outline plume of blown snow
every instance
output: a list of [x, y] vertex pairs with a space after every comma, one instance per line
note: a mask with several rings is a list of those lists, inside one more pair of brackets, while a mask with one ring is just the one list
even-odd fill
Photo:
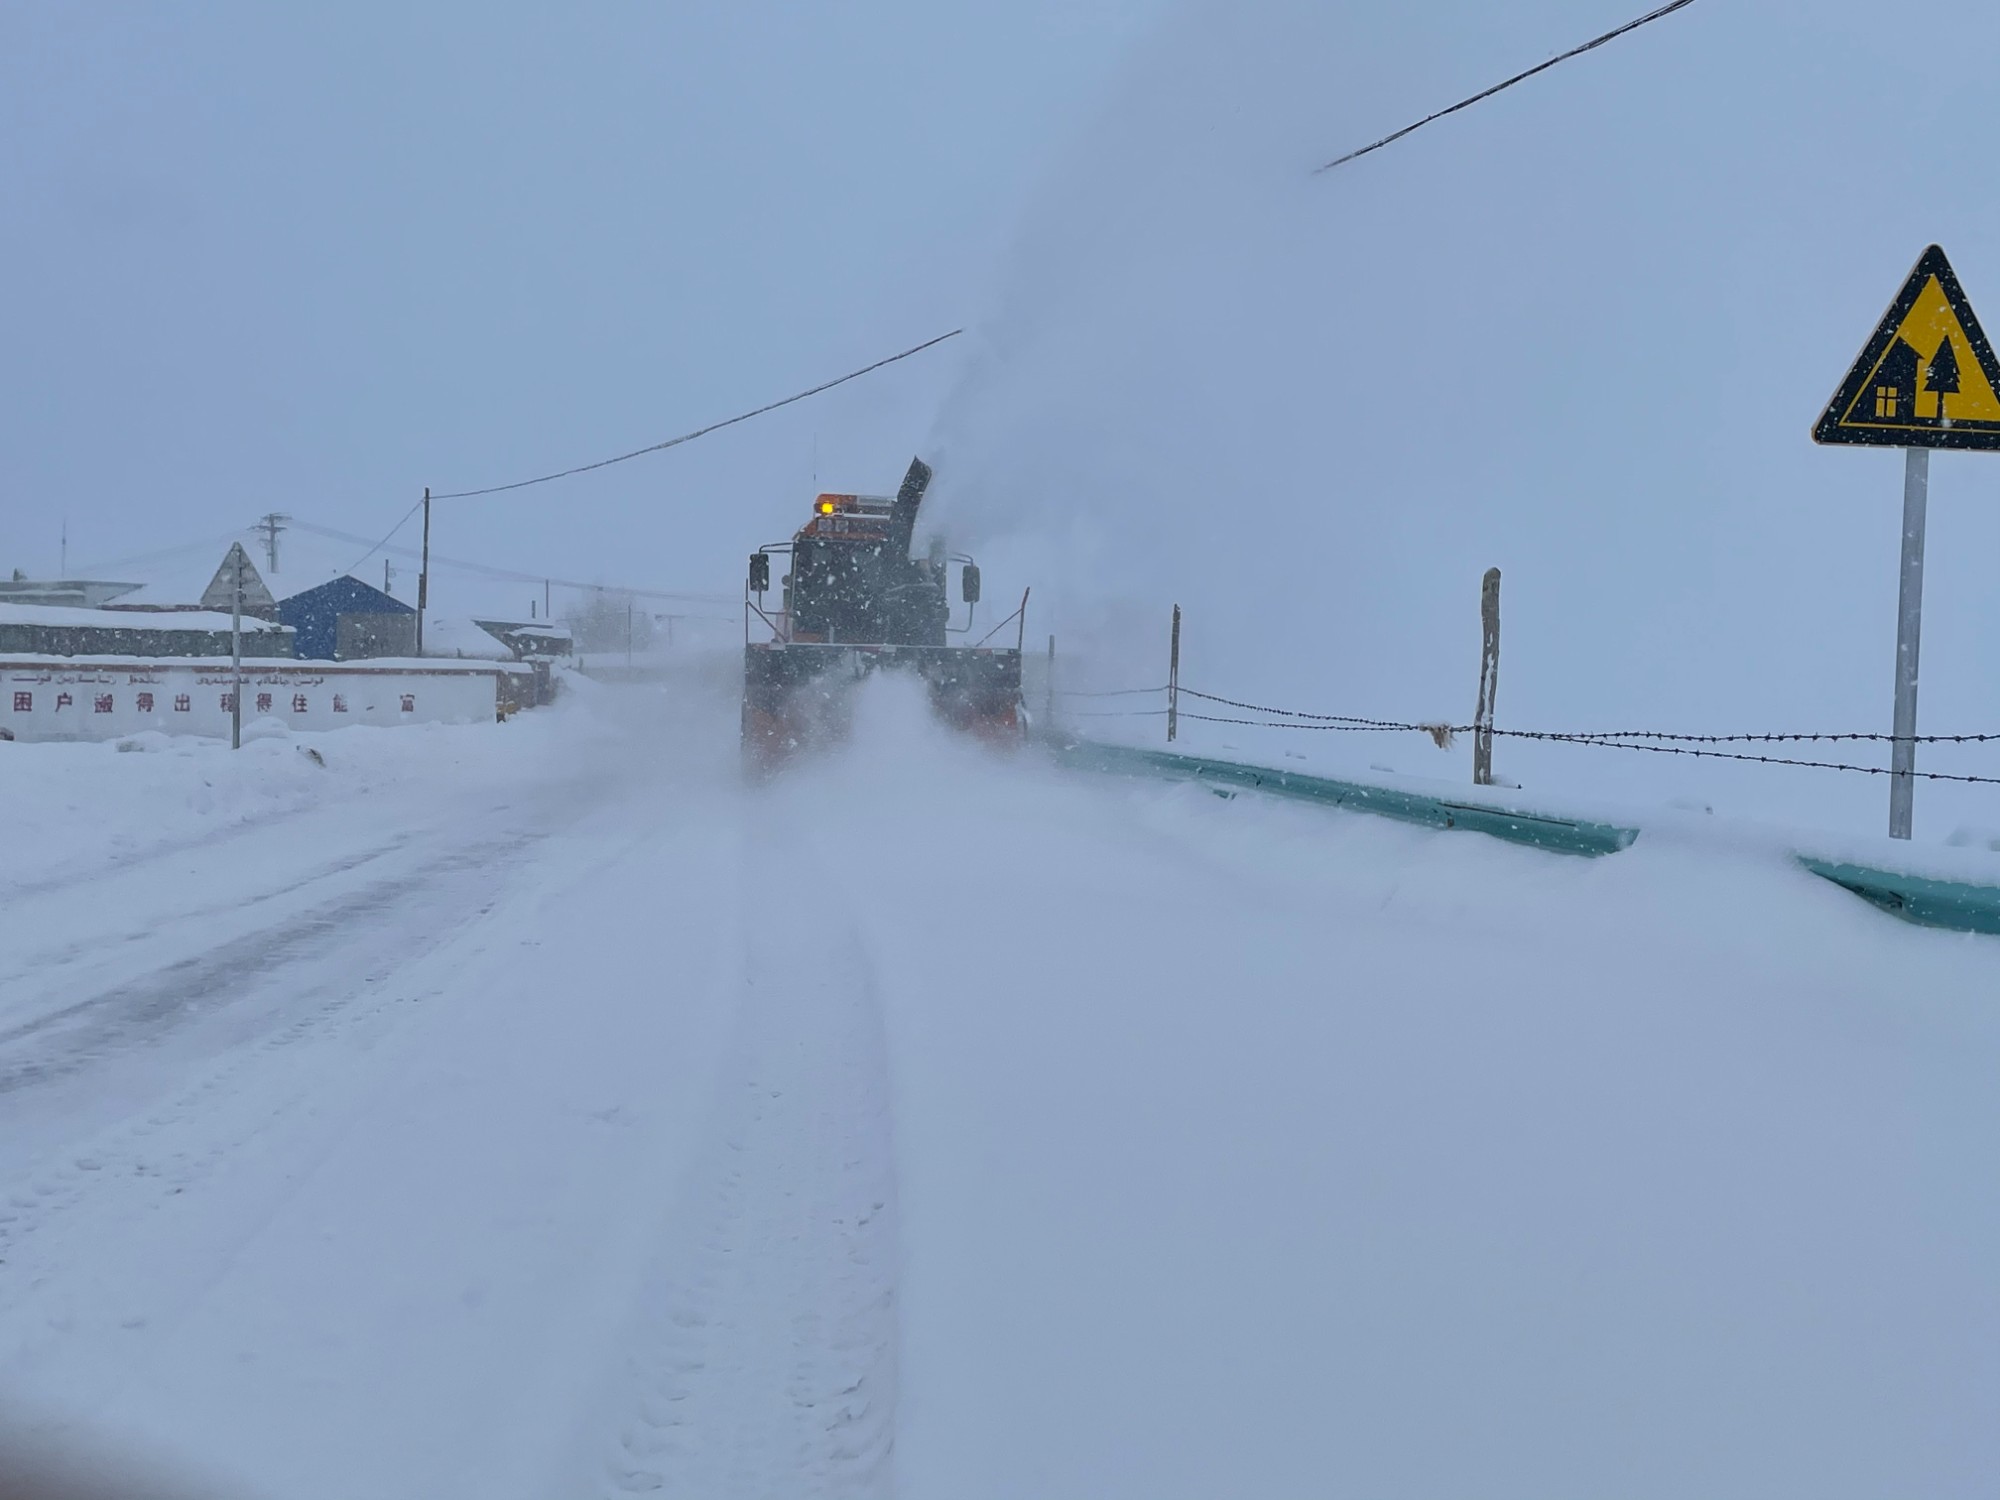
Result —
[[[1465, 723], [1476, 693], [1481, 574], [1504, 570], [1502, 724], [1556, 730], [1624, 724], [1711, 731], [1888, 728], [1900, 487], [1894, 455], [1814, 449], [1808, 427], [1918, 251], [1933, 237], [1952, 245], [1969, 291], [2000, 300], [2000, 203], [1957, 192], [1951, 158], [1864, 128], [1855, 99], [1919, 99], [1934, 139], [1985, 139], [2000, 122], [1991, 91], [1940, 86], [1928, 47], [1887, 43], [1859, 0], [1772, 7], [1693, 8], [1331, 174], [1312, 167], [1623, 18], [1582, 0], [1490, 7], [1449, 0], [1366, 8], [1283, 1], [1254, 8], [1192, 3], [1165, 23], [1042, 188], [933, 436], [940, 468], [931, 522], [980, 550], [990, 573], [1034, 582], [1038, 617], [1095, 687], [1161, 681], [1170, 605], [1187, 609], [1182, 680], [1239, 696], [1340, 713]], [[2000, 723], [2000, 605], [1974, 560], [2000, 546], [2000, 510], [1981, 497], [1978, 457], [1941, 454], [1934, 468], [1932, 526], [1953, 539], [1932, 567], [1924, 714], [1940, 730]], [[1776, 814], [1876, 825], [1880, 780], [1513, 744], [1502, 755], [1513, 774], [1594, 792], [1700, 795]], [[2000, 9], [1943, 0], [1937, 22], [1964, 44], [2000, 45]], [[1979, 792], [1925, 789], [1940, 832], [1971, 816]]]

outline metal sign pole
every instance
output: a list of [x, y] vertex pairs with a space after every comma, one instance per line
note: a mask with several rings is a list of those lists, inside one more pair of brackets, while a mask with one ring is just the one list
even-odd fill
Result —
[[1890, 786], [1890, 836], [1904, 841], [1912, 838], [1923, 564], [1930, 448], [2000, 452], [2000, 362], [1941, 247], [1933, 243], [1921, 256], [1813, 429], [1814, 442], [1904, 448], [1906, 456]]
[[1912, 835], [1923, 570], [1928, 484], [1929, 448], [1910, 447], [1906, 454], [1894, 700], [1889, 832], [1892, 838], [1908, 840]]

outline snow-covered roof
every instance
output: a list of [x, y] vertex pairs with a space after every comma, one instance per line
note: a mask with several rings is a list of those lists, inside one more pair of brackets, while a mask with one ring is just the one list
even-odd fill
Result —
[[426, 619], [424, 629], [424, 656], [429, 657], [452, 657], [504, 661], [513, 661], [513, 653], [493, 635], [468, 617], [430, 615]]
[[[54, 628], [89, 628], [131, 630], [228, 632], [232, 627], [232, 616], [225, 613], [174, 610], [146, 611], [34, 605], [0, 602], [0, 625], [35, 625]], [[285, 631], [290, 629], [246, 615], [241, 622], [245, 634]]]
[[[260, 680], [379, 675], [387, 673], [532, 675], [533, 668], [525, 663], [427, 658], [369, 658], [350, 661], [332, 661], [265, 656], [244, 658], [244, 676]], [[48, 674], [50, 680], [63, 680], [66, 676], [99, 672], [150, 671], [166, 668], [193, 668], [206, 672], [230, 672], [229, 656], [138, 656], [127, 653], [108, 653], [71, 656], [28, 652], [0, 652], [0, 668], [11, 674], [23, 670]], [[23, 680], [10, 674], [9, 681]]]
[[131, 583], [98, 579], [71, 578], [55, 580], [0, 579], [0, 600], [23, 603], [94, 608], [131, 592], [137, 586]]

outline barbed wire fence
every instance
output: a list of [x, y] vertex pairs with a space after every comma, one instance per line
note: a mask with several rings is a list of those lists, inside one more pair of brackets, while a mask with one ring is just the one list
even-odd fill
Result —
[[[1171, 712], [1182, 722], [1318, 733], [1423, 734], [1440, 748], [1448, 748], [1460, 737], [1484, 732], [1503, 739], [1879, 776], [1894, 774], [1888, 766], [1717, 748], [1730, 745], [1895, 744], [1897, 736], [1869, 731], [1803, 732], [1688, 733], [1645, 729], [1578, 731], [1507, 728], [1489, 724], [1386, 719], [1308, 711], [1237, 699], [1175, 683], [1103, 690], [1050, 689], [1050, 698], [1097, 704], [1156, 695], [1165, 700], [1170, 695], [1237, 711], [1234, 715], [1201, 712], [1163, 702], [1159, 707], [1096, 707], [1065, 709], [1062, 717], [1070, 719], [1166, 718]], [[1976, 745], [2000, 742], [2000, 732], [1921, 734], [1910, 737], [1916, 745]], [[2000, 786], [2000, 776], [1917, 770], [1907, 774], [1927, 781]]]

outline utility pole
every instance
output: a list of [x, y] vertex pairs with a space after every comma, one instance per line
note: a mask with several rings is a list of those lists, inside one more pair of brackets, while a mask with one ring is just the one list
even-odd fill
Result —
[[1499, 568], [1490, 568], [1483, 576], [1481, 598], [1482, 648], [1478, 694], [1476, 703], [1473, 754], [1473, 780], [1476, 785], [1492, 785], [1493, 723], [1497, 693], [1497, 674], [1499, 658], [1500, 589], [1501, 575]]
[[424, 653], [424, 619], [428, 604], [428, 563], [430, 531], [431, 497], [430, 490], [427, 486], [424, 490], [422, 556], [418, 585], [416, 635], [416, 651], [420, 658]]
[[1180, 659], [1181, 609], [1177, 603], [1173, 606], [1168, 687], [1167, 739], [1170, 744], [1177, 739], [1178, 713], [1178, 676]]
[[1047, 654], [1047, 664], [1045, 674], [1045, 711], [1044, 724], [1045, 732], [1052, 735], [1054, 730], [1054, 700], [1055, 694], [1054, 679], [1056, 655], [1056, 637], [1052, 634], [1048, 637]]
[[265, 514], [258, 522], [258, 529], [264, 532], [264, 543], [269, 567], [272, 573], [279, 572], [278, 551], [278, 538], [292, 517], [288, 515], [274, 512]]
[[246, 558], [239, 544], [233, 551], [234, 565], [234, 581], [232, 603], [232, 670], [233, 684], [231, 698], [231, 743], [233, 751], [241, 748], [241, 706], [243, 685], [241, 647], [241, 622], [244, 594], [243, 566]]
[[68, 575], [67, 562], [67, 519], [64, 515], [61, 526], [60, 558], [58, 578], [66, 580]]
[[545, 578], [542, 612], [544, 619], [552, 619], [550, 604], [550, 581]]

